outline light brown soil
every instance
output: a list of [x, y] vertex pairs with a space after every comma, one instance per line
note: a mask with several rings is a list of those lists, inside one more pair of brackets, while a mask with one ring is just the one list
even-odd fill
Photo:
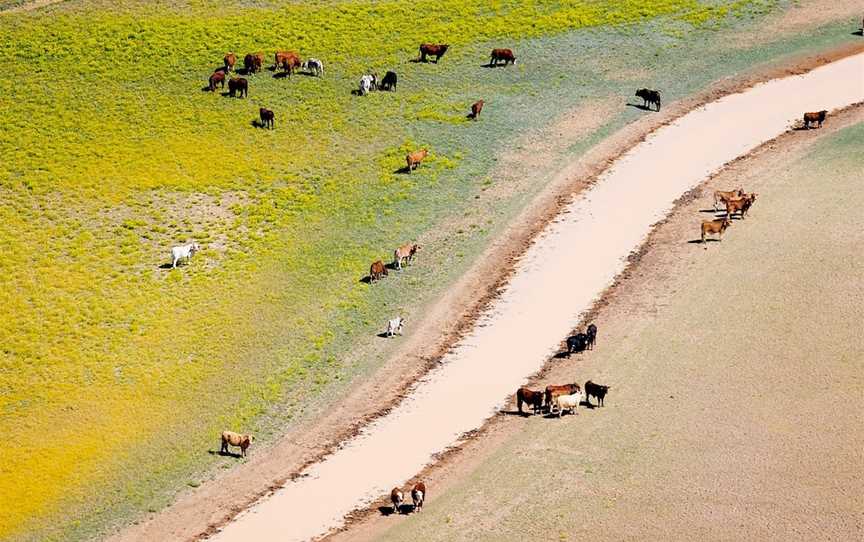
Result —
[[[327, 540], [520, 540], [525, 538], [570, 540], [601, 533], [600, 539], [777, 539], [781, 533], [817, 533], [819, 539], [852, 539], [864, 533], [862, 478], [864, 429], [858, 421], [864, 412], [858, 360], [864, 348], [854, 324], [860, 319], [861, 286], [846, 280], [862, 262], [847, 252], [861, 236], [860, 196], [846, 197], [848, 186], [833, 186], [829, 176], [803, 182], [789, 167], [806, 155], [817, 141], [864, 120], [864, 104], [835, 115], [823, 130], [791, 131], [727, 166], [723, 171], [679, 200], [673, 213], [654, 232], [618, 282], [603, 296], [590, 319], [601, 323], [598, 349], [567, 360], [550, 360], [534, 386], [591, 379], [613, 385], [606, 408], [586, 411], [563, 421], [500, 414], [463, 445], [420, 474], [430, 492], [422, 517], [393, 519], [377, 512], [383, 501], [355, 515], [349, 527]], [[761, 193], [750, 219], [735, 222], [722, 243], [695, 244], [684, 241], [698, 238], [698, 221], [714, 214], [705, 212], [714, 190], [740, 186]], [[802, 195], [824, 189], [827, 194], [810, 205]], [[768, 272], [794, 265], [784, 276]], [[836, 218], [830, 221], [820, 218], [820, 210]]]
[[397, 353], [374, 376], [358, 384], [350, 395], [333, 406], [325, 418], [299, 426], [266, 450], [259, 448], [249, 462], [232, 470], [214, 482], [209, 482], [181, 497], [174, 505], [151, 518], [114, 536], [112, 540], [170, 539], [185, 540], [202, 538], [227, 522], [242, 510], [298, 473], [307, 465], [321, 458], [371, 420], [383, 415], [399, 402], [411, 383], [428, 371], [473, 321], [474, 317], [496, 293], [500, 284], [508, 278], [514, 261], [538, 231], [559, 212], [564, 203], [591, 183], [610, 161], [640, 141], [650, 132], [696, 107], [759, 82], [794, 73], [803, 73], [815, 67], [863, 51], [864, 43], [853, 43], [836, 50], [809, 56], [724, 81], [693, 97], [670, 105], [659, 114], [647, 116], [606, 140], [562, 172], [508, 229], [480, 257], [476, 266], [464, 276], [430, 312], [422, 324], [405, 341]]

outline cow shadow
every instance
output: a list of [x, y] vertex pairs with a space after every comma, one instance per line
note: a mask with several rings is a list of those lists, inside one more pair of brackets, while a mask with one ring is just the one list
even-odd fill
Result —
[[467, 119], [474, 120], [476, 117], [472, 111], [470, 114], [469, 112], [466, 116]]
[[[201, 88], [201, 91], [204, 92], [211, 92], [209, 84]], [[212, 91], [212, 92], [216, 92], [214, 91]]]
[[358, 282], [367, 284], [371, 284], [372, 283], [371, 276], [367, 275], [367, 276], [362, 277]]
[[394, 171], [394, 174], [409, 174], [410, 170], [408, 166], [406, 165]]
[[851, 35], [862, 36], [864, 36], [864, 29], [859, 29], [859, 30], [852, 32]]
[[273, 73], [272, 77], [275, 79], [281, 79], [288, 78], [289, 76], [289, 72], [288, 72], [282, 71], [284, 72], [279, 72]]
[[385, 331], [380, 333], [379, 332], [376, 336], [380, 338], [390, 338]]
[[637, 104], [629, 102], [625, 105], [644, 111], [646, 111], [657, 112], [649, 106], [645, 104]]
[[[701, 239], [701, 238], [697, 239], [693, 239], [688, 241], [688, 244], [701, 244], [703, 243]], [[706, 238], [705, 242], [720, 242], [720, 240], [715, 238]]]
[[412, 513], [414, 510], [414, 504], [403, 504], [397, 509], [391, 505], [389, 506], [382, 506], [378, 507], [379, 512], [384, 516], [390, 516], [395, 514], [402, 515], [406, 515]]
[[491, 69], [508, 66], [505, 64], [494, 64], [490, 62], [487, 62], [487, 63], [480, 65], [480, 67], [490, 69]]
[[222, 450], [214, 450], [210, 449], [212, 450], [208, 450], [208, 454], [212, 455], [216, 455], [224, 457], [242, 458], [242, 454], [239, 452], [235, 453], [230, 451], [226, 452]]
[[158, 268], [164, 270], [169, 270], [173, 268], [172, 263], [164, 263], [160, 265], [159, 264]]

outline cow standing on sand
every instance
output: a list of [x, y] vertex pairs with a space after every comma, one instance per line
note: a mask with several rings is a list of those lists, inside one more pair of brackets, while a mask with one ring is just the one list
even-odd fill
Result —
[[236, 96], [242, 98], [248, 96], [248, 80], [244, 78], [240, 77], [233, 77], [228, 82], [229, 94], [231, 98]]
[[275, 115], [273, 111], [262, 107], [259, 110], [259, 114], [262, 127], [273, 129], [275, 128]]
[[726, 202], [726, 216], [729, 220], [737, 212], [740, 216], [743, 220], [749, 209], [753, 204], [758, 194], [756, 193], [750, 193], [736, 199], [731, 199]]
[[576, 383], [560, 385], [550, 385], [546, 387], [544, 396], [545, 404], [551, 414], [554, 407], [554, 402], [558, 395], [571, 395], [581, 391], [580, 385]]
[[520, 387], [517, 391], [516, 395], [517, 403], [517, 408], [520, 415], [524, 414], [522, 409], [523, 403], [531, 406], [534, 414], [539, 414], [542, 412], [544, 397], [544, 393], [541, 391], [535, 391], [525, 387]]
[[718, 211], [718, 204], [722, 203], [725, 207], [726, 202], [732, 199], [740, 198], [744, 196], [744, 190], [740, 187], [736, 189], [731, 191], [722, 191], [718, 190], [714, 192], [714, 211]]
[[216, 91], [216, 86], [221, 84], [221, 88], [224, 90], [226, 78], [225, 72], [221, 71], [217, 71], [212, 74], [209, 78], [209, 91], [214, 92]]
[[589, 339], [587, 334], [582, 333], [578, 333], [575, 335], [567, 338], [567, 357], [569, 358], [572, 353], [577, 352], [582, 352], [588, 348]]
[[603, 407], [606, 394], [610, 388], [610, 386], [601, 385], [593, 383], [591, 380], [587, 380], [584, 386], [585, 398], [589, 406], [591, 406], [590, 397], [593, 396], [597, 398], [598, 402], [598, 406]]
[[562, 417], [564, 410], [569, 410], [571, 413], [576, 414], [579, 405], [583, 399], [583, 394], [580, 390], [572, 394], [562, 395], [556, 396], [553, 401], [553, 407], [549, 409], [551, 414], [554, 408], [557, 408], [559, 418]]
[[485, 103], [482, 99], [472, 104], [471, 109], [471, 114], [470, 116], [472, 120], [477, 120], [482, 110]]
[[402, 269], [404, 263], [411, 263], [415, 254], [421, 249], [420, 245], [413, 243], [408, 243], [397, 248], [394, 252], [394, 258], [393, 265], [398, 270]]
[[422, 148], [421, 150], [409, 153], [406, 157], [407, 167], [407, 172], [410, 174], [412, 170], [417, 168], [428, 155], [428, 150]]
[[504, 48], [499, 49], [497, 48], [492, 50], [489, 65], [492, 66], [498, 66], [499, 62], [503, 62], [505, 67], [509, 64], [515, 64], [516, 58], [512, 50]]
[[172, 268], [176, 268], [178, 263], [182, 260], [190, 260], [194, 253], [200, 250], [200, 246], [196, 241], [185, 245], [176, 246], [171, 249], [172, 263]]
[[728, 216], [722, 219], [714, 220], [706, 220], [701, 222], [701, 242], [706, 243], [706, 236], [709, 234], [718, 234], [718, 240], [722, 242], [722, 236], [725, 230], [732, 224]]
[[635, 96], [643, 99], [643, 107], [650, 110], [652, 104], [656, 106], [656, 111], [659, 112], [661, 107], [661, 94], [659, 90], [653, 90], [645, 88], [636, 90]]
[[237, 61], [237, 57], [235, 53], [229, 51], [223, 58], [223, 63], [225, 71], [229, 73], [234, 70]]
[[803, 115], [804, 127], [810, 130], [811, 124], [816, 124], [818, 128], [821, 128], [825, 119], [827, 115], [827, 110], [823, 110], [816, 112], [808, 112]]
[[381, 260], [377, 260], [371, 264], [370, 269], [369, 275], [370, 279], [370, 284], [376, 280], [380, 280], [384, 276], [388, 276], [388, 271], [385, 265]]
[[223, 431], [221, 435], [221, 444], [220, 453], [226, 454], [230, 454], [229, 446], [239, 447], [241, 450], [241, 456], [246, 457], [248, 448], [254, 439], [251, 435], [245, 434], [240, 434], [230, 431]]
[[416, 483], [411, 492], [412, 499], [414, 506], [414, 511], [418, 512], [422, 511], [423, 506], [427, 493], [426, 487], [424, 482], [420, 481], [421, 482]]
[[403, 334], [403, 330], [405, 319], [398, 315], [397, 317], [388, 321], [387, 329], [385, 332], [385, 336], [389, 338], [397, 334], [401, 336]]
[[395, 487], [391, 490], [391, 494], [390, 496], [393, 507], [393, 513], [397, 514], [401, 513], [401, 508], [404, 501], [404, 495], [401, 489]]
[[433, 44], [425, 43], [420, 45], [420, 55], [419, 62], [427, 62], [427, 56], [434, 56], [436, 65], [438, 63], [441, 57], [443, 57], [449, 48], [449, 44]]
[[596, 342], [597, 332], [597, 326], [593, 323], [587, 327], [586, 332], [588, 343], [586, 348], [592, 351]]

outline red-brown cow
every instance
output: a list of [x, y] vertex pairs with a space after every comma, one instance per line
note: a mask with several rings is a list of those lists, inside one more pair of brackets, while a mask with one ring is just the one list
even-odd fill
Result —
[[420, 62], [427, 62], [426, 56], [435, 56], [435, 63], [437, 64], [441, 57], [446, 53], [449, 48], [449, 44], [433, 44], [425, 43], [420, 45]]
[[230, 72], [233, 71], [237, 60], [236, 54], [232, 52], [228, 52], [223, 58], [224, 67], [226, 72]]
[[503, 61], [505, 66], [509, 64], [515, 64], [516, 58], [512, 50], [503, 48], [499, 49], [497, 48], [492, 50], [490, 61], [490, 66], [497, 66], [499, 62]]
[[298, 53], [293, 51], [277, 51], [275, 54], [275, 64], [274, 69], [282, 68], [290, 77], [294, 72], [294, 71], [302, 66], [302, 62]]
[[388, 271], [385, 265], [380, 259], [371, 264], [370, 269], [369, 275], [370, 279], [370, 283], [380, 279], [388, 275]]
[[816, 112], [808, 112], [803, 115], [804, 127], [808, 129], [810, 128], [811, 124], [816, 124], [818, 128], [821, 128], [827, 114], [827, 110], [823, 110]]
[[424, 149], [420, 149], [422, 150], [411, 152], [406, 156], [407, 168], [409, 174], [413, 169], [417, 168], [428, 155], [428, 150]]
[[220, 87], [224, 90], [226, 77], [225, 72], [217, 71], [212, 74], [209, 78], [209, 91], [215, 92], [217, 84], [222, 86]]
[[472, 104], [471, 109], [471, 118], [476, 121], [478, 118], [482, 110], [485, 103], [482, 99]]

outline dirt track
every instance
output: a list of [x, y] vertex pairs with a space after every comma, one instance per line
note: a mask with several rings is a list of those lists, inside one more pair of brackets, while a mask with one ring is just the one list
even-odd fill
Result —
[[[526, 254], [510, 284], [472, 333], [402, 404], [331, 456], [306, 471], [307, 477], [290, 483], [226, 527], [214, 539], [231, 540], [279, 534], [280, 538], [302, 540], [314, 536], [339, 523], [341, 516], [419, 470], [431, 456], [451, 443], [459, 434], [477, 427], [506, 393], [516, 387], [525, 376], [539, 369], [551, 349], [619, 272], [629, 251], [638, 246], [650, 225], [665, 214], [674, 199], [724, 163], [784, 131], [801, 112], [817, 103], [828, 110], [864, 99], [864, 85], [858, 84], [857, 75], [864, 72], [864, 55], [843, 60], [801, 76], [775, 81], [718, 101], [685, 116], [656, 133], [618, 160], [591, 190], [568, 207], [560, 224], [553, 225]], [[574, 267], [579, 255], [561, 248], [580, 245], [593, 257]], [[629, 209], [626, 215], [614, 212], [620, 208]], [[387, 454], [398, 447], [399, 454]]]
[[[474, 439], [442, 464], [423, 473], [432, 497], [422, 515], [397, 519], [381, 517], [375, 509], [334, 540], [461, 540], [584, 539], [674, 539], [782, 539], [802, 535], [822, 540], [858, 540], [864, 532], [860, 419], [864, 412], [859, 362], [864, 351], [860, 336], [861, 274], [860, 162], [855, 157], [863, 142], [864, 105], [842, 112], [823, 131], [791, 132], [763, 146], [682, 199], [597, 311], [603, 343], [596, 350], [572, 360], [555, 361], [535, 384], [591, 379], [614, 385], [605, 409], [585, 410], [565, 421], [499, 415]], [[707, 203], [713, 190], [740, 184], [761, 194], [750, 218], [736, 221], [722, 243], [710, 243], [708, 249], [685, 240], [698, 238], [698, 219], [711, 215]]]

